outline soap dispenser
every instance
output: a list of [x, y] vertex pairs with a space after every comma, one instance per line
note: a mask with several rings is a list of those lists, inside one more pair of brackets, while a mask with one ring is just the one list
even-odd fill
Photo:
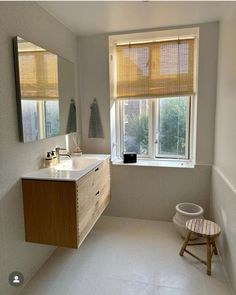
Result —
[[51, 151], [52, 163], [54, 167], [58, 162], [57, 156], [56, 155], [56, 151], [54, 150]]
[[53, 161], [52, 157], [51, 152], [47, 152], [47, 154], [44, 160], [45, 168], [48, 168], [53, 166]]

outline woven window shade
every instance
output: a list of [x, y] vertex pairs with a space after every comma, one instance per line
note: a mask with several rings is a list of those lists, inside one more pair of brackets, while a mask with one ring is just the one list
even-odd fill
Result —
[[117, 68], [116, 97], [128, 99], [130, 98], [167, 97], [185, 95], [190, 95], [194, 93], [194, 39], [183, 39], [181, 40], [175, 40], [137, 44], [117, 45], [116, 48], [116, 64]]
[[58, 73], [57, 56], [47, 51], [27, 51], [23, 52], [19, 52], [19, 67], [20, 75], [21, 99], [58, 99], [59, 95], [58, 90]]

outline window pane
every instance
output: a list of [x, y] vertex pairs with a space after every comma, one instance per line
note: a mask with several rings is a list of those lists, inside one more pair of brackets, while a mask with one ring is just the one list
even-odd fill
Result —
[[134, 152], [141, 155], [148, 155], [148, 133], [149, 135], [148, 128], [149, 124], [148, 113], [148, 100], [126, 100], [122, 101], [123, 107], [123, 138], [124, 152]]
[[159, 100], [159, 113], [158, 148], [158, 155], [168, 155], [173, 157], [176, 156], [185, 156], [187, 147], [186, 144], [186, 120], [188, 120], [187, 115], [188, 97], [179, 97], [175, 98], [164, 98]]
[[22, 98], [21, 102], [22, 112], [23, 133], [24, 138], [24, 142], [28, 142], [38, 140], [39, 138], [38, 121], [37, 102], [38, 101], [30, 100], [23, 100]]
[[60, 130], [59, 113], [59, 100], [45, 100], [45, 120], [46, 138], [47, 138], [58, 135], [60, 134]]

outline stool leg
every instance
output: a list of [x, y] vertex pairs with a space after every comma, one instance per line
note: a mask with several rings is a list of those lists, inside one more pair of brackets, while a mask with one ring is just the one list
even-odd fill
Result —
[[211, 260], [212, 256], [211, 247], [211, 238], [209, 237], [207, 237], [207, 274], [210, 275], [211, 275]]
[[184, 251], [186, 248], [191, 236], [191, 232], [189, 230], [187, 234], [187, 235], [181, 249], [179, 253], [180, 256], [183, 256]]
[[216, 246], [215, 240], [213, 237], [212, 241], [213, 251], [215, 255], [218, 255], [217, 247]]

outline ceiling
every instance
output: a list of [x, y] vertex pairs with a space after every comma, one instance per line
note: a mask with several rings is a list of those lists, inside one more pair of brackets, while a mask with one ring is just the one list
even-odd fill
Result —
[[212, 1], [205, 2], [175, 1], [99, 1], [38, 1], [37, 3], [77, 35], [89, 35], [116, 32], [128, 31], [182, 25], [207, 22], [220, 20], [223, 15], [236, 12], [236, 2]]

